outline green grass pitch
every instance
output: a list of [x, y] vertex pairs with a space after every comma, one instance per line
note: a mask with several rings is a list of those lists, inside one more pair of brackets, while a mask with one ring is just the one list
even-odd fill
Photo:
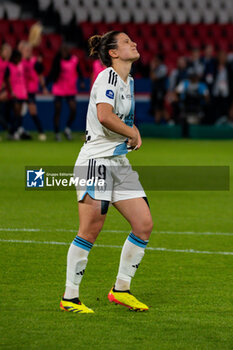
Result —
[[[64, 289], [67, 249], [78, 227], [78, 215], [75, 191], [26, 191], [24, 167], [28, 165], [73, 165], [83, 141], [78, 133], [74, 142], [55, 143], [51, 138], [47, 143], [31, 142], [13, 142], [1, 141], [0, 146], [0, 251], [1, 273], [0, 304], [0, 348], [5, 350], [104, 349], [209, 350], [233, 350], [233, 255], [222, 252], [233, 252], [233, 192], [213, 192], [171, 192], [165, 191], [147, 192], [155, 225], [149, 244], [153, 248], [166, 248], [166, 250], [147, 250], [143, 261], [132, 283], [132, 292], [151, 307], [148, 313], [134, 313], [120, 306], [108, 303], [107, 294], [115, 280], [121, 249], [112, 246], [122, 246], [130, 228], [128, 224], [114, 209], [110, 208], [104, 228], [89, 256], [89, 262], [81, 287], [81, 300], [88, 306], [94, 309], [95, 314], [83, 315], [64, 313], [59, 310], [59, 302]], [[208, 141], [144, 139], [141, 151], [133, 152], [128, 156], [133, 165], [229, 165], [233, 170], [233, 141]], [[25, 241], [65, 242], [64, 245], [30, 243]], [[19, 240], [23, 242], [9, 242], [9, 240]]]

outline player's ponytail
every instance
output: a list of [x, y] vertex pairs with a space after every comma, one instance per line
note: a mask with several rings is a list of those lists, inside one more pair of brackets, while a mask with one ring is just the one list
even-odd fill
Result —
[[118, 48], [117, 47], [117, 36], [122, 32], [118, 31], [112, 31], [100, 36], [102, 35], [95, 35], [91, 37], [88, 41], [90, 50], [90, 56], [98, 56], [101, 60], [104, 65], [108, 67], [112, 66], [112, 59], [109, 53], [109, 50]]
[[90, 37], [88, 41], [89, 46], [90, 50], [90, 56], [94, 56], [99, 55], [99, 51], [101, 40], [101, 35], [95, 35], [91, 37]]

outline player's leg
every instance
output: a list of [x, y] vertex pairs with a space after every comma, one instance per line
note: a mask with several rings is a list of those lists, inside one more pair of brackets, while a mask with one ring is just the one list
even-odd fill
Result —
[[54, 117], [53, 121], [54, 123], [54, 127], [55, 137], [56, 141], [61, 141], [61, 136], [59, 132], [60, 130], [59, 123], [60, 125], [60, 117], [62, 105], [62, 99], [58, 96], [56, 96], [54, 102]]
[[34, 94], [30, 94], [32, 95], [30, 97], [29, 95], [28, 106], [29, 113], [37, 129], [39, 134], [38, 138], [40, 141], [44, 141], [46, 140], [46, 136], [44, 133], [44, 131], [40, 120], [38, 114], [37, 107]]
[[146, 198], [132, 198], [134, 199], [122, 200], [114, 203], [115, 208], [122, 214], [131, 225], [132, 231], [126, 240], [122, 249], [119, 268], [115, 286], [109, 293], [109, 300], [117, 302], [136, 310], [148, 310], [147, 306], [139, 301], [129, 293], [131, 280], [134, 276], [144, 255], [147, 244], [153, 227], [153, 223], [148, 203]]
[[23, 126], [23, 119], [21, 111], [22, 113], [23, 100], [14, 100], [13, 103], [13, 111], [15, 123], [15, 129], [14, 138], [18, 140], [20, 139], [29, 140], [32, 138], [30, 134], [26, 131], [25, 130]]
[[69, 106], [69, 111], [70, 111], [68, 120], [66, 126], [65, 131], [64, 129], [64, 134], [67, 139], [68, 140], [72, 140], [72, 136], [71, 127], [75, 119], [76, 115], [76, 103], [75, 96], [74, 96], [67, 98], [67, 102]]
[[[60, 305], [61, 309], [69, 311], [80, 312], [91, 312], [93, 311], [85, 307], [79, 300], [79, 287], [85, 271], [88, 260], [89, 253], [104, 223], [106, 216], [108, 202], [96, 200], [93, 199], [87, 194], [84, 199], [78, 203], [80, 223], [78, 233], [70, 246], [67, 257], [66, 291]], [[72, 306], [72, 310], [68, 308]]]

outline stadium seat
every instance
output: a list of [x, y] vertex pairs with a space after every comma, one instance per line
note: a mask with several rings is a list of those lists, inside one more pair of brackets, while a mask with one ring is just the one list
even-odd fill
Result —
[[154, 30], [155, 33], [159, 40], [165, 40], [167, 36], [167, 28], [164, 24], [160, 24], [158, 23], [153, 26]]
[[15, 20], [11, 21], [11, 27], [13, 31], [14, 34], [19, 37], [24, 35], [25, 33], [26, 25], [25, 27], [25, 22], [20, 20]]
[[111, 23], [115, 22], [117, 18], [117, 14], [115, 10], [114, 9], [110, 7], [105, 7], [107, 8], [103, 8], [102, 10], [105, 22], [107, 23]]
[[155, 54], [159, 52], [159, 44], [157, 38], [150, 37], [150, 38], [146, 43], [147, 48], [149, 51], [150, 52], [153, 54]]
[[9, 33], [10, 33], [10, 22], [6, 20], [0, 20], [0, 32], [2, 36], [4, 36]]
[[229, 39], [222, 39], [221, 41], [217, 43], [217, 47], [219, 50], [228, 51], [229, 51], [231, 47], [231, 43], [227, 40]]
[[96, 7], [92, 7], [94, 8], [89, 9], [89, 13], [91, 22], [93, 23], [97, 23], [102, 21], [103, 19], [103, 14], [100, 8]]
[[54, 9], [58, 10], [59, 9], [64, 6], [65, 6], [65, 0], [53, 0], [53, 3]]
[[167, 33], [167, 37], [168, 36], [174, 39], [175, 40], [179, 40], [179, 38], [181, 35], [180, 30], [180, 26], [174, 23], [170, 24], [168, 24], [166, 29]]
[[145, 8], [145, 12], [146, 18], [148, 23], [157, 23], [159, 19], [159, 14], [156, 8], [147, 8], [146, 10]]
[[232, 19], [232, 14], [229, 10], [225, 9], [221, 9], [217, 14], [217, 19], [218, 23], [223, 24], [229, 23]]
[[160, 13], [161, 22], [164, 23], [171, 23], [173, 20], [173, 13], [168, 9], [165, 8], [161, 10]]
[[48, 47], [50, 47], [52, 50], [57, 51], [61, 46], [62, 42], [62, 38], [59, 34], [51, 33], [46, 35], [47, 39], [47, 43]]
[[185, 9], [181, 9], [180, 7], [180, 9], [175, 11], [174, 14], [174, 21], [179, 24], [182, 24], [187, 22], [187, 13]]
[[74, 15], [74, 14], [71, 7], [67, 6], [64, 5], [64, 6], [57, 7], [57, 11], [59, 14], [61, 22], [61, 24], [65, 26], [69, 24], [71, 21]]
[[99, 22], [101, 23], [96, 23], [95, 26], [95, 30], [96, 34], [102, 35], [103, 34], [107, 32], [108, 30], [108, 24], [107, 24], [103, 22]]
[[0, 4], [0, 21], [3, 17], [4, 19], [5, 10], [3, 4]]
[[126, 31], [127, 34], [127, 29], [126, 29], [124, 24], [116, 22], [113, 23], [109, 24], [108, 26], [109, 30], [124, 31], [122, 32]]
[[32, 25], [36, 23], [36, 20], [34, 19], [25, 19], [24, 21], [26, 29], [26, 31], [29, 31]]
[[131, 15], [132, 17], [131, 10], [132, 9], [128, 9], [126, 12], [126, 10], [122, 11], [122, 10], [118, 8], [117, 11], [117, 16], [120, 23], [127, 23], [131, 21]]
[[127, 33], [132, 40], [138, 40], [136, 39], [140, 38], [140, 36], [138, 30], [138, 26], [134, 23], [128, 23], [125, 25], [125, 29]]
[[174, 11], [178, 11], [176, 10], [180, 9], [179, 7], [180, 1], [178, 0], [167, 0], [166, 2], [169, 9], [174, 13]]
[[176, 50], [176, 52], [177, 50], [179, 54], [184, 55], [187, 51], [187, 44], [185, 39], [179, 38], [179, 40], [176, 40], [174, 44], [174, 46]]
[[197, 9], [192, 9], [189, 14], [188, 19], [189, 19], [189, 23], [194, 24], [200, 23], [201, 21], [201, 12]]
[[51, 4], [52, 2], [52, 0], [38, 0], [38, 6], [40, 11], [46, 11]]
[[142, 54], [141, 52], [140, 59], [143, 65], [149, 65], [153, 57], [153, 53], [150, 51], [144, 51]]
[[88, 11], [86, 7], [83, 6], [81, 7], [82, 6], [78, 7], [74, 10], [75, 14], [76, 20], [78, 23], [86, 22], [88, 19]]
[[[109, 6], [109, 1], [107, 0], [101, 0], [99, 1], [98, 2], [98, 7], [99, 7], [104, 10], [107, 8], [112, 8], [110, 7]], [[75, 1], [77, 0], [73, 0]]]
[[83, 22], [82, 24], [81, 22], [81, 27], [84, 39], [87, 40], [93, 35], [95, 34], [95, 32], [94, 25], [92, 23], [88, 22]]
[[6, 2], [4, 2], [4, 6], [6, 14], [7, 14], [7, 18], [10, 19], [14, 20], [15, 19], [19, 19], [20, 17], [21, 12], [21, 8], [18, 4], [8, 1]]
[[13, 49], [16, 45], [18, 40], [17, 39], [15, 35], [9, 34], [5, 34], [4, 39], [4, 41], [12, 46]]
[[137, 38], [135, 41], [137, 45], [137, 48], [140, 53], [143, 53], [145, 50], [145, 40], [142, 38]]
[[159, 42], [159, 46], [162, 52], [166, 55], [167, 55], [174, 51], [173, 40], [172, 40], [168, 38], [167, 39]]
[[145, 9], [139, 8], [135, 8], [133, 11], [133, 18], [135, 23], [144, 23], [146, 19], [146, 14], [144, 10]]
[[209, 8], [208, 8], [204, 10], [202, 14], [203, 22], [208, 24], [213, 23], [215, 22], [216, 16], [215, 11], [213, 9]]
[[[138, 8], [138, 0], [131, 0], [129, 1], [130, 0], [126, 1], [127, 8], [130, 9], [134, 10], [137, 6]], [[115, 1], [115, 5], [116, 4], [115, 6], [118, 6], [117, 3], [117, 1]]]

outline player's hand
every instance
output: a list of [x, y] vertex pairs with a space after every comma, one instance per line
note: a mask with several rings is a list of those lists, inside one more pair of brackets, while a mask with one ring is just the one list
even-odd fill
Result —
[[85, 83], [86, 82], [82, 81], [81, 80], [80, 85], [81, 90], [84, 90], [85, 88]]
[[45, 95], [49, 95], [50, 94], [48, 89], [45, 87], [42, 89], [42, 93]]
[[136, 149], [134, 150], [138, 150], [142, 145], [142, 141], [140, 133], [138, 129], [137, 128], [138, 136], [138, 144]]
[[134, 129], [134, 135], [130, 138], [128, 138], [127, 147], [127, 148], [132, 149], [133, 149], [133, 150], [138, 148], [139, 142], [139, 140], [138, 135], [139, 135], [136, 129]]
[[140, 133], [136, 126], [134, 124], [134, 129], [136, 130], [138, 138], [138, 143], [136, 147], [135, 146], [134, 150], [138, 150], [141, 146], [142, 145], [142, 141]]

